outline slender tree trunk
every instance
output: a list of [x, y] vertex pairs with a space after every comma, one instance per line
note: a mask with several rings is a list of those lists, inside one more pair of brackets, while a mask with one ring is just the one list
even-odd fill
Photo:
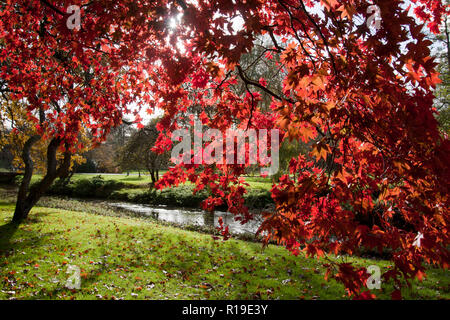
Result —
[[40, 136], [33, 136], [26, 142], [22, 156], [25, 163], [25, 171], [24, 178], [20, 187], [17, 199], [16, 206], [13, 218], [13, 222], [18, 223], [26, 219], [29, 213], [32, 208], [52, 184], [56, 178], [67, 174], [70, 167], [71, 154], [68, 150], [64, 154], [63, 162], [58, 169], [57, 167], [57, 160], [56, 158], [57, 150], [62, 140], [56, 138], [52, 139], [47, 148], [47, 170], [46, 174], [38, 184], [30, 188], [30, 183], [33, 171], [33, 163], [30, 155], [30, 151], [33, 144], [39, 140]]
[[25, 165], [25, 169], [22, 181], [19, 188], [14, 215], [13, 218], [13, 222], [18, 222], [24, 219], [29, 211], [26, 207], [26, 199], [33, 172], [33, 162], [30, 153], [32, 147], [36, 142], [40, 140], [40, 135], [34, 135], [28, 139], [25, 143], [24, 148], [22, 152], [22, 158]]
[[154, 169], [151, 169], [150, 172], [152, 183], [154, 185], [156, 181], [155, 173]]
[[450, 72], [450, 43], [449, 32], [447, 22], [447, 17], [445, 20], [445, 32], [446, 40], [447, 52], [448, 72]]
[[70, 182], [74, 174], [76, 169], [74, 168], [71, 170], [69, 170], [65, 173], [64, 173], [59, 177], [62, 182], [64, 186], [67, 186]]

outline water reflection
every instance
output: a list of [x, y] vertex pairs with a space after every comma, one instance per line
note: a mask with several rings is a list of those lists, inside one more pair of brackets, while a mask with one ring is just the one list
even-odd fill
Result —
[[148, 205], [117, 202], [107, 204], [110, 206], [123, 209], [148, 216], [163, 221], [171, 222], [181, 225], [195, 225], [213, 227], [219, 227], [218, 219], [222, 217], [224, 224], [230, 227], [229, 228], [230, 232], [237, 234], [245, 234], [243, 233], [255, 234], [262, 221], [260, 216], [255, 216], [255, 219], [245, 224], [241, 224], [239, 221], [235, 221], [234, 217], [231, 213], [219, 211], [212, 213], [200, 210], [168, 208], [162, 207], [153, 207]]
[[204, 212], [203, 215], [204, 220], [203, 221], [203, 225], [210, 227], [214, 227], [214, 213], [210, 212]]

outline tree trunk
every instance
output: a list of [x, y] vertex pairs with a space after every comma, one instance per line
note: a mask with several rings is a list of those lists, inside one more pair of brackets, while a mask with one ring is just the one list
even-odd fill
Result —
[[151, 181], [152, 179], [152, 185], [154, 185], [157, 180], [156, 181], [155, 172], [152, 168], [150, 171]]
[[447, 24], [447, 18], [445, 18], [445, 33], [446, 39], [447, 53], [448, 71], [450, 74], [450, 43], [449, 32]]
[[22, 158], [25, 165], [25, 169], [23, 177], [18, 193], [15, 210], [13, 218], [13, 222], [18, 222], [24, 219], [27, 215], [30, 210], [26, 205], [26, 199], [29, 187], [33, 172], [33, 162], [30, 153], [32, 147], [36, 142], [40, 140], [40, 135], [34, 135], [28, 139], [25, 143], [24, 148], [22, 152]]
[[70, 182], [74, 174], [76, 169], [72, 169], [74, 170], [69, 170], [65, 173], [64, 173], [59, 177], [62, 182], [64, 186], [67, 186]]
[[27, 218], [29, 213], [32, 208], [52, 184], [56, 178], [67, 174], [70, 167], [71, 154], [66, 147], [63, 162], [58, 169], [56, 156], [57, 150], [62, 140], [56, 138], [52, 139], [47, 148], [47, 170], [46, 174], [38, 184], [30, 188], [30, 183], [33, 171], [33, 163], [30, 155], [30, 151], [33, 144], [39, 140], [40, 136], [32, 136], [25, 144], [22, 156], [25, 163], [25, 171], [23, 180], [19, 189], [14, 215], [12, 221], [18, 223]]

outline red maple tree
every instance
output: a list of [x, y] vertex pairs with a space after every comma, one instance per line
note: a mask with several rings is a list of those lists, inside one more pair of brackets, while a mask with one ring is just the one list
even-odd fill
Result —
[[[383, 278], [402, 286], [402, 279], [421, 278], [425, 270], [424, 263], [447, 268], [450, 258], [448, 248], [450, 142], [438, 130], [433, 107], [433, 89], [439, 80], [424, 32], [424, 24], [434, 33], [447, 9], [439, 0], [415, 0], [407, 9], [401, 1], [374, 0], [380, 12], [380, 27], [375, 31], [367, 25], [369, 1], [355, 0], [309, 0], [233, 1], [223, 0], [133, 1], [129, 0], [81, 1], [8, 0], [1, 5], [0, 44], [1, 84], [9, 99], [24, 101], [28, 106], [30, 119], [39, 125], [40, 136], [30, 138], [30, 145], [37, 139], [51, 139], [47, 174], [36, 189], [28, 190], [32, 169], [27, 169], [19, 194], [15, 218], [22, 220], [43, 192], [66, 167], [55, 168], [54, 148], [64, 148], [68, 159], [77, 146], [80, 126], [88, 127], [99, 142], [113, 126], [119, 124], [133, 102], [164, 110], [164, 117], [157, 126], [161, 133], [155, 150], [163, 151], [172, 148], [171, 133], [180, 127], [180, 120], [195, 112], [206, 126], [225, 132], [229, 127], [280, 129], [283, 139], [303, 139], [311, 145], [310, 153], [292, 159], [289, 166], [290, 174], [282, 176], [271, 190], [276, 206], [276, 212], [267, 213], [260, 229], [266, 241], [275, 240], [296, 254], [301, 250], [312, 256], [328, 254], [357, 254], [362, 249], [388, 249], [395, 266], [383, 274]], [[208, 210], [226, 202], [231, 213], [244, 222], [252, 218], [242, 199], [247, 184], [241, 178], [246, 165], [179, 164], [170, 170], [157, 185], [161, 188], [189, 181], [195, 183], [198, 191], [207, 187], [212, 194], [203, 204]], [[252, 49], [256, 37], [263, 35], [272, 41], [259, 59], [276, 59], [283, 76], [281, 92], [273, 90], [264, 79], [251, 79], [240, 64], [240, 57]], [[351, 295], [357, 298], [370, 298], [373, 294], [362, 289], [368, 276], [365, 269], [342, 263], [330, 262], [327, 266], [330, 275], [343, 282]], [[81, 29], [76, 31], [67, 29], [65, 7], [78, 4], [81, 9]], [[261, 92], [273, 97], [269, 113], [260, 109]], [[246, 92], [240, 95], [232, 88], [237, 81], [245, 84]], [[169, 20], [182, 14], [181, 22], [175, 27], [170, 27]], [[232, 26], [238, 16], [243, 22], [236, 31]], [[421, 246], [413, 245], [419, 235]], [[399, 297], [399, 291], [394, 291], [393, 298]]]

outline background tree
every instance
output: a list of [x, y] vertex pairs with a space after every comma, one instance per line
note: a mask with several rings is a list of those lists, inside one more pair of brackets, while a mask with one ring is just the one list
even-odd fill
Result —
[[[25, 165], [22, 154], [26, 142], [32, 137], [38, 135], [36, 130], [35, 123], [30, 123], [26, 114], [27, 111], [25, 106], [18, 102], [11, 101], [4, 96], [4, 100], [0, 107], [0, 130], [1, 134], [0, 145], [1, 150], [6, 149], [11, 155], [10, 166], [16, 170], [20, 171], [24, 169]], [[30, 159], [34, 169], [38, 172], [45, 175], [47, 167], [47, 151], [49, 141], [39, 140], [30, 147], [29, 152]], [[71, 156], [70, 165], [66, 174], [60, 177], [65, 178], [77, 165], [86, 162], [82, 155], [89, 150], [89, 141], [83, 134], [85, 133], [81, 130], [79, 139], [85, 143], [83, 148], [78, 150]], [[56, 160], [61, 164], [64, 158], [63, 152], [56, 152]]]
[[151, 150], [154, 147], [159, 134], [158, 130], [156, 129], [157, 119], [153, 119], [143, 128], [134, 132], [130, 137], [120, 152], [120, 158], [119, 163], [123, 169], [132, 169], [140, 171], [144, 169], [149, 172], [153, 186], [159, 179], [159, 172], [163, 169], [167, 169], [169, 161], [169, 153], [167, 152], [159, 154]]
[[120, 147], [117, 154], [116, 161], [122, 171], [127, 171], [125, 172], [134, 171], [138, 171], [139, 177], [142, 171], [145, 171], [145, 164], [144, 155], [146, 150], [141, 149], [141, 143], [145, 143], [142, 138], [144, 135], [139, 133], [142, 129], [140, 130], [132, 130], [130, 135], [124, 145]]
[[[440, 74], [441, 83], [437, 85], [437, 88], [435, 93], [436, 97], [436, 103], [435, 101], [436, 108], [439, 113], [438, 120], [443, 130], [448, 134], [450, 133], [450, 60], [450, 22], [448, 16], [445, 18], [441, 27], [442, 32], [432, 38], [435, 46], [436, 56], [439, 62], [439, 66], [437, 68]], [[449, 5], [449, 1], [445, 2]]]

